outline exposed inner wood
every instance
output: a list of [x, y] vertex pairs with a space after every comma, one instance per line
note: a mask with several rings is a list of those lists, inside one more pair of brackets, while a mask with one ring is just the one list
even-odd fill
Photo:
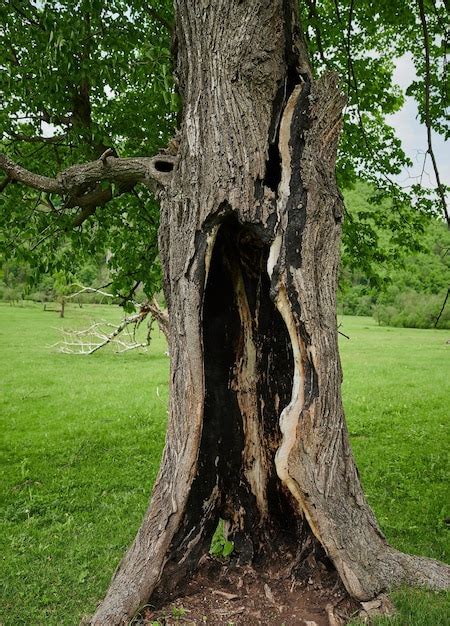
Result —
[[226, 532], [235, 545], [234, 561], [241, 563], [260, 563], [267, 557], [273, 558], [289, 552], [293, 561], [305, 554], [305, 546], [320, 553], [319, 545], [310, 532], [302, 512], [276, 474], [275, 456], [281, 440], [279, 416], [291, 399], [294, 369], [291, 342], [284, 322], [270, 297], [270, 280], [266, 270], [269, 250], [249, 226], [240, 226], [236, 220], [229, 219], [219, 228], [209, 270], [203, 306], [203, 336], [205, 384], [205, 406], [197, 475], [191, 488], [184, 518], [170, 548], [170, 555], [156, 595], [175, 588], [186, 574], [194, 570], [199, 560], [207, 551], [219, 518], [225, 519]]

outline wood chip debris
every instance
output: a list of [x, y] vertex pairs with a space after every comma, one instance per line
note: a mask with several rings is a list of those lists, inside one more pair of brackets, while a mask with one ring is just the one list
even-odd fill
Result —
[[341, 626], [344, 622], [335, 614], [334, 610], [335, 606], [328, 604], [325, 608], [326, 610], [329, 626]]
[[234, 600], [239, 598], [239, 596], [237, 594], [229, 593], [222, 591], [218, 590], [214, 590], [211, 592], [215, 595], [218, 595], [228, 600]]
[[268, 584], [266, 582], [264, 585], [264, 592], [266, 596], [267, 599], [274, 604], [276, 604], [275, 599], [271, 590]]

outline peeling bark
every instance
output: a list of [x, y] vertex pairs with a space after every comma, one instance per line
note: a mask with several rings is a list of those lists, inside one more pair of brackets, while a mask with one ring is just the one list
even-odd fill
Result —
[[404, 581], [439, 588], [449, 584], [448, 568], [431, 560], [403, 555], [388, 546], [364, 497], [349, 444], [341, 400], [341, 370], [338, 352], [335, 298], [343, 209], [333, 172], [344, 101], [332, 74], [313, 82], [291, 1], [285, 0], [204, 0], [198, 3], [176, 0], [177, 74], [184, 105], [178, 157], [167, 185], [160, 187], [161, 214], [160, 247], [168, 308], [171, 363], [170, 417], [163, 460], [150, 505], [136, 539], [116, 571], [107, 594], [90, 623], [98, 625], [126, 623], [152, 595], [178, 588], [207, 550], [219, 517], [225, 519], [239, 562], [269, 559], [278, 551], [294, 562], [301, 562], [307, 545], [329, 556], [350, 594], [360, 600], [369, 600], [386, 588]]

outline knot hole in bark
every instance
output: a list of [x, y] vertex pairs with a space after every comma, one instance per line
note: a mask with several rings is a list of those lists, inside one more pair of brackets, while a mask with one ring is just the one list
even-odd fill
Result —
[[160, 159], [154, 162], [154, 168], [159, 172], [165, 173], [169, 173], [173, 171], [174, 165], [173, 161], [168, 161]]

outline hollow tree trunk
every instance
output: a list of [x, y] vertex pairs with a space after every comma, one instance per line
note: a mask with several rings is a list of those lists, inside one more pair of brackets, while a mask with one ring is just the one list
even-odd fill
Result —
[[262, 561], [277, 552], [295, 560], [305, 555], [305, 546], [328, 554], [350, 595], [366, 601], [393, 584], [404, 581], [440, 587], [448, 583], [448, 569], [430, 560], [401, 554], [388, 546], [364, 497], [348, 441], [341, 400], [341, 370], [338, 352], [335, 298], [343, 209], [333, 172], [344, 101], [332, 74], [313, 81], [291, 0], [202, 0], [176, 0], [177, 72], [184, 107], [179, 152], [170, 185], [160, 192], [161, 212], [160, 245], [170, 322], [171, 386], [170, 416], [163, 460], [150, 505], [136, 539], [116, 571], [107, 594], [91, 624], [125, 624], [156, 590], [176, 587], [196, 566], [208, 547], [219, 518], [224, 519], [240, 561]]

